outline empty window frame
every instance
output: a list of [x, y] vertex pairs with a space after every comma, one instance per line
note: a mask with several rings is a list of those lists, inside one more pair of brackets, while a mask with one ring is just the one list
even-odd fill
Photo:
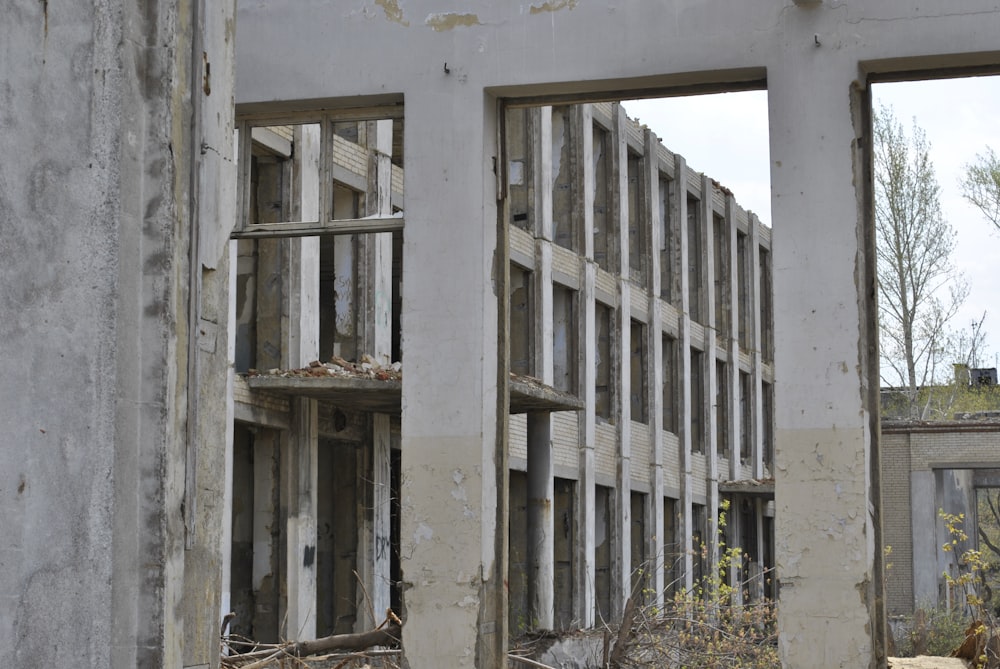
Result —
[[596, 361], [595, 388], [595, 413], [598, 418], [608, 422], [613, 422], [613, 388], [615, 376], [615, 367], [613, 362], [614, 340], [614, 309], [599, 302], [595, 306], [596, 334], [596, 349], [595, 353]]
[[578, 239], [575, 210], [576, 182], [577, 177], [575, 168], [577, 153], [574, 119], [577, 107], [552, 107], [551, 115], [552, 167], [551, 183], [553, 232], [556, 244], [571, 250], [578, 250]]
[[702, 250], [703, 246], [700, 211], [701, 203], [693, 195], [687, 194], [687, 225], [688, 229], [687, 240], [688, 276], [688, 307], [690, 318], [696, 322], [703, 323], [702, 301], [703, 297], [703, 265]]
[[713, 215], [714, 305], [715, 327], [718, 336], [728, 337], [730, 304], [729, 271], [729, 249], [728, 226], [725, 219], [718, 215]]
[[749, 240], [748, 235], [737, 231], [737, 286], [738, 294], [737, 298], [738, 338], [740, 348], [746, 350], [750, 348], [752, 331], [751, 292], [751, 278], [749, 274], [750, 266], [748, 255], [749, 251]]
[[574, 593], [573, 584], [575, 565], [574, 559], [575, 551], [575, 481], [555, 477], [554, 482], [554, 581], [555, 621], [556, 629], [571, 629], [574, 621]]
[[538, 112], [537, 108], [506, 108], [505, 127], [509, 221], [512, 225], [529, 232], [534, 231], [534, 145], [533, 136]]
[[740, 458], [743, 463], [748, 463], [752, 455], [753, 437], [753, 412], [752, 379], [751, 374], [741, 371], [739, 375], [740, 425]]
[[612, 621], [611, 600], [613, 536], [611, 522], [612, 522], [613, 498], [612, 489], [605, 486], [595, 485], [595, 612], [598, 625]]
[[675, 299], [675, 269], [678, 265], [674, 257], [676, 246], [676, 237], [671, 225], [672, 183], [666, 176], [661, 173], [658, 182], [659, 216], [660, 239], [659, 244], [661, 282], [660, 287], [660, 298], [672, 304]]
[[764, 248], [759, 248], [760, 300], [759, 320], [761, 331], [760, 349], [764, 360], [769, 361], [773, 360], [773, 339], [772, 320], [773, 316], [772, 289], [773, 289], [771, 259], [769, 251]]
[[248, 158], [239, 162], [238, 200], [239, 212], [232, 236], [236, 238], [287, 237], [335, 233], [386, 232], [403, 229], [403, 217], [392, 212], [402, 208], [402, 106], [371, 108], [303, 115], [248, 118], [239, 121], [239, 156]]
[[761, 388], [762, 398], [762, 414], [761, 418], [762, 424], [762, 457], [765, 465], [769, 466], [773, 463], [774, 451], [774, 398], [773, 385], [764, 381]]
[[649, 566], [647, 562], [646, 501], [647, 495], [633, 490], [630, 494], [630, 509], [631, 525], [630, 532], [631, 582], [632, 594], [637, 604], [645, 603], [649, 578]]
[[663, 430], [677, 434], [678, 429], [678, 366], [676, 340], [665, 333], [662, 337], [662, 408]]
[[691, 437], [691, 451], [695, 453], [705, 453], [705, 388], [704, 353], [698, 349], [690, 348], [690, 397], [691, 414], [689, 422]]
[[534, 367], [533, 362], [534, 355], [533, 336], [534, 329], [533, 320], [534, 311], [533, 306], [532, 273], [528, 270], [511, 263], [509, 288], [510, 294], [510, 371], [518, 375], [532, 376]]
[[578, 329], [576, 316], [577, 310], [576, 301], [577, 292], [554, 282], [552, 288], [553, 298], [553, 384], [555, 388], [574, 394], [578, 393], [577, 384], [578, 355], [577, 348]]
[[648, 359], [647, 336], [647, 328], [645, 324], [636, 320], [630, 320], [630, 399], [631, 421], [647, 424], [649, 419], [647, 392], [647, 363]]
[[670, 600], [677, 591], [678, 580], [683, 563], [683, 551], [678, 541], [677, 529], [678, 523], [678, 513], [679, 505], [678, 500], [666, 496], [663, 501], [664, 505], [664, 525], [662, 529], [662, 546], [665, 592], [665, 599]]
[[594, 189], [593, 212], [593, 237], [594, 259], [598, 266], [608, 272], [613, 272], [616, 265], [614, 260], [615, 240], [615, 217], [613, 213], [612, 200], [611, 168], [613, 145], [610, 132], [595, 122], [592, 128], [592, 150]]
[[509, 481], [509, 522], [508, 529], [509, 535], [508, 556], [508, 616], [511, 633], [516, 636], [528, 631], [533, 627], [529, 606], [529, 594], [528, 581], [529, 567], [527, 526], [528, 486], [527, 473], [511, 469]]
[[627, 177], [628, 233], [629, 273], [631, 280], [641, 285], [646, 285], [647, 269], [647, 231], [645, 209], [644, 167], [644, 161], [641, 155], [629, 151], [627, 161]]
[[730, 446], [729, 419], [729, 400], [728, 365], [722, 361], [716, 361], [715, 369], [716, 377], [716, 395], [715, 399], [716, 409], [716, 445], [717, 455], [721, 457], [728, 455]]
[[692, 579], [695, 595], [700, 598], [704, 596], [708, 588], [705, 582], [705, 571], [708, 546], [706, 541], [707, 537], [707, 529], [706, 524], [707, 518], [705, 505], [700, 504], [692, 504], [692, 517], [691, 521], [692, 527], [691, 541], [692, 561]]

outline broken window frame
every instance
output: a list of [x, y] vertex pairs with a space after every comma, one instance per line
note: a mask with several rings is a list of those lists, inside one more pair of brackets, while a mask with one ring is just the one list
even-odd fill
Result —
[[[231, 238], [279, 238], [339, 234], [394, 232], [404, 228], [404, 217], [396, 215], [343, 219], [333, 219], [333, 190], [335, 178], [334, 151], [334, 123], [388, 120], [399, 121], [403, 120], [403, 105], [394, 105], [303, 113], [248, 115], [237, 118], [238, 142], [238, 156], [252, 156], [253, 129], [285, 125], [301, 125], [318, 124], [320, 128], [320, 182], [317, 220], [303, 221], [285, 221], [273, 223], [251, 223], [250, 196], [251, 160], [238, 160], [237, 198], [238, 212], [235, 226], [231, 234]], [[389, 197], [391, 200], [391, 165], [387, 170], [389, 177]]]

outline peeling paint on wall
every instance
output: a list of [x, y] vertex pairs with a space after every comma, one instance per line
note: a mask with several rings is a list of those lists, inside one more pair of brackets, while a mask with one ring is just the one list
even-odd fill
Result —
[[482, 25], [477, 15], [469, 13], [464, 14], [448, 13], [429, 14], [425, 20], [425, 24], [431, 27], [438, 32], [448, 31], [458, 27], [465, 27]]
[[383, 8], [386, 18], [390, 21], [395, 22], [407, 27], [409, 26], [409, 22], [404, 19], [402, 9], [399, 7], [398, 0], [375, 0], [375, 4]]
[[575, 8], [578, 0], [548, 0], [540, 5], [530, 5], [530, 13], [534, 15], [545, 12], [553, 12], [565, 9], [571, 10]]

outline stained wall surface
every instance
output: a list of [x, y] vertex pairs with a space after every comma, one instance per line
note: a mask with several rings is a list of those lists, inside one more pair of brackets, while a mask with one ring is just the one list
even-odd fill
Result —
[[[864, 93], [866, 72], [1000, 63], [994, 52], [1000, 13], [989, 1], [912, 3], [908, 0], [863, 3], [685, 0], [633, 4], [565, 0], [527, 3], [375, 0], [333, 5], [282, 0], [239, 2], [237, 100], [248, 108], [329, 99], [338, 104], [367, 103], [383, 95], [405, 100], [407, 181], [403, 326], [408, 335], [403, 417], [404, 543], [409, 618], [403, 640], [418, 665], [469, 666], [490, 666], [503, 638], [496, 558], [503, 542], [503, 495], [497, 495], [497, 416], [504, 414], [497, 390], [496, 189], [491, 159], [496, 156], [496, 96], [580, 94], [702, 84], [766, 83], [769, 92], [772, 205], [775, 262], [776, 494], [782, 656], [786, 666], [874, 666], [881, 653], [873, 636], [877, 536], [873, 517], [872, 434], [869, 400], [872, 288], [864, 241]], [[444, 256], [449, 262], [446, 282], [439, 268]]]
[[[0, 139], [6, 159], [0, 163], [0, 496], [0, 646], [8, 666], [151, 667], [207, 666], [218, 661], [219, 562], [225, 448], [200, 453], [202, 478], [192, 477], [199, 443], [225, 444], [227, 282], [216, 283], [212, 276], [228, 276], [226, 238], [226, 170], [232, 156], [232, 2], [195, 15], [192, 4], [172, 0], [85, 2], [7, 4], [0, 22]], [[202, 393], [203, 413], [189, 413], [188, 390]], [[215, 80], [203, 80], [190, 70], [211, 62]], [[192, 239], [197, 239], [203, 254], [191, 255]]]

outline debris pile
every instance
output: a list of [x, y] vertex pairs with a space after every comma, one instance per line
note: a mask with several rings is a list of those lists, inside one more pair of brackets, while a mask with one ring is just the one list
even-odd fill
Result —
[[335, 377], [358, 378], [367, 378], [385, 381], [402, 380], [402, 363], [398, 361], [384, 367], [371, 356], [366, 354], [361, 357], [361, 363], [350, 362], [338, 356], [333, 356], [329, 362], [313, 361], [306, 367], [291, 370], [271, 369], [264, 372], [254, 369], [248, 370], [248, 376], [309, 377], [316, 378]]

